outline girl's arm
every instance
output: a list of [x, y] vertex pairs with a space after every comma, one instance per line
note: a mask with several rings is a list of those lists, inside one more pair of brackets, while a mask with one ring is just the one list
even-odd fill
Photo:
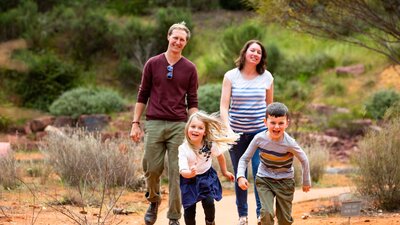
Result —
[[222, 174], [231, 181], [235, 181], [233, 180], [235, 179], [233, 174], [227, 170], [225, 157], [224, 156], [223, 154], [219, 154], [221, 155], [217, 156], [218, 161]]
[[271, 104], [273, 101], [274, 87], [273, 82], [270, 87], [270, 89], [267, 89], [266, 97], [266, 101], [267, 105]]
[[187, 149], [184, 146], [186, 145], [180, 145], [178, 149], [178, 155], [179, 173], [185, 178], [190, 178], [195, 177], [197, 172], [196, 165], [197, 164], [193, 165], [195, 166], [189, 167], [189, 162], [188, 157], [186, 153]]
[[180, 173], [183, 177], [188, 179], [191, 178], [195, 177], [197, 172], [196, 165], [195, 165], [191, 167], [190, 170], [185, 169], [180, 171]]

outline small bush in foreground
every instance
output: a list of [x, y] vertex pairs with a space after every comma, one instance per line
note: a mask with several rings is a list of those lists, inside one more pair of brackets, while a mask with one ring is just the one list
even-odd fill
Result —
[[51, 165], [64, 182], [74, 186], [83, 184], [90, 185], [105, 185], [108, 187], [120, 186], [127, 187], [134, 189], [140, 188], [141, 182], [141, 170], [139, 161], [141, 157], [142, 152], [137, 145], [127, 138], [113, 139], [108, 139], [103, 143], [100, 135], [95, 133], [88, 133], [81, 129], [73, 131], [69, 134], [50, 133], [46, 138], [46, 142], [39, 149], [45, 154], [47, 163]]
[[12, 189], [16, 188], [19, 184], [19, 179], [17, 171], [17, 163], [15, 159], [13, 151], [9, 151], [6, 156], [0, 156], [0, 184], [6, 189]]
[[400, 209], [399, 201], [400, 203], [400, 156], [399, 152], [400, 140], [400, 117], [389, 122], [385, 128], [378, 132], [377, 131], [368, 133], [362, 141], [360, 145], [360, 151], [355, 154], [354, 161], [359, 168], [357, 175], [355, 178], [357, 189], [362, 195], [367, 196], [375, 200], [376, 206], [389, 210]]
[[[329, 151], [327, 147], [316, 142], [305, 141], [301, 141], [301, 145], [308, 158], [310, 166], [310, 170], [311, 180], [314, 183], [318, 183], [322, 178], [324, 174], [325, 168], [328, 162], [329, 158]], [[302, 173], [301, 166], [300, 162], [296, 159], [294, 164], [295, 170], [295, 180], [297, 184], [302, 184]], [[302, 143], [306, 143], [309, 142], [308, 144], [304, 144]]]

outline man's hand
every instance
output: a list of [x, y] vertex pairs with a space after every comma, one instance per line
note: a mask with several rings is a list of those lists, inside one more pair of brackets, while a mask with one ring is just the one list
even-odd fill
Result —
[[238, 182], [238, 186], [243, 190], [247, 190], [248, 188], [248, 180], [244, 177], [239, 177], [237, 181]]
[[308, 192], [310, 190], [310, 186], [307, 185], [302, 187], [303, 192]]
[[143, 133], [141, 129], [139, 124], [135, 123], [133, 123], [131, 128], [130, 137], [134, 142], [138, 142], [140, 141], [142, 136], [143, 136]]

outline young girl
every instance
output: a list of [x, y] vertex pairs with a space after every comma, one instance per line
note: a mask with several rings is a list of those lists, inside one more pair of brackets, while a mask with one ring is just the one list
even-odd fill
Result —
[[239, 136], [231, 132], [228, 132], [222, 122], [214, 116], [201, 112], [196, 112], [190, 116], [185, 128], [185, 142], [179, 146], [179, 157], [180, 183], [182, 202], [184, 209], [184, 219], [186, 225], [195, 225], [196, 203], [201, 201], [204, 210], [206, 225], [214, 225], [215, 211], [214, 199], [218, 201], [222, 199], [222, 188], [216, 172], [212, 167], [212, 161], [211, 156], [217, 157], [222, 174], [231, 181], [234, 181], [234, 176], [231, 172], [227, 171], [225, 159], [223, 152], [229, 149], [230, 145], [235, 143]]

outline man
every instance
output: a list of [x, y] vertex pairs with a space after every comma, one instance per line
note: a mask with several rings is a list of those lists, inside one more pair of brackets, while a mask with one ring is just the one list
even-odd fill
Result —
[[133, 141], [139, 141], [143, 133], [142, 132], [140, 120], [142, 114], [147, 104], [146, 115], [146, 129], [144, 141], [144, 155], [142, 163], [147, 186], [147, 191], [145, 195], [150, 204], [144, 218], [146, 225], [151, 225], [155, 223], [157, 218], [158, 208], [161, 201], [160, 190], [160, 177], [163, 171], [165, 154], [168, 154], [169, 205], [168, 216], [170, 225], [179, 225], [181, 204], [179, 182], [178, 149], [184, 138], [184, 128], [188, 115], [198, 111], [198, 101], [197, 96], [198, 80], [197, 71], [195, 65], [186, 58], [182, 56], [182, 52], [190, 37], [190, 30], [186, 27], [184, 22], [181, 23], [173, 24], [170, 28], [167, 35], [168, 43], [168, 48], [166, 52], [155, 56], [149, 59], [146, 63], [143, 70], [141, 84], [139, 88], [134, 114], [130, 136]]

